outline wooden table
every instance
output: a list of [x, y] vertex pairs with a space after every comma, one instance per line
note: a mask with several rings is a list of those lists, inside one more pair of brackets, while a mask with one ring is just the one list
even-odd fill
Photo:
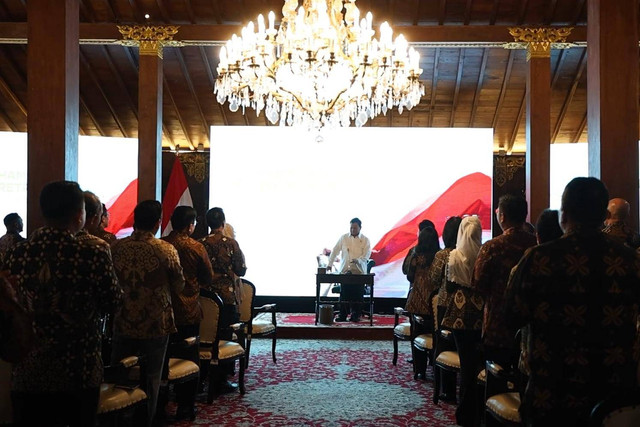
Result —
[[357, 285], [371, 285], [371, 291], [369, 298], [370, 325], [373, 326], [374, 288], [374, 278], [375, 274], [371, 273], [367, 274], [344, 274], [318, 273], [316, 276], [316, 294], [315, 317], [315, 325], [318, 325], [319, 311], [319, 306], [321, 302], [320, 291], [320, 285], [323, 283], [338, 283], [342, 286]]

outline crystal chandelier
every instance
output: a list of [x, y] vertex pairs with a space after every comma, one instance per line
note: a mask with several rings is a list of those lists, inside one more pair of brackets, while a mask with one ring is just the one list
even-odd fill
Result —
[[371, 12], [362, 19], [354, 0], [304, 0], [302, 6], [298, 7], [298, 0], [285, 0], [281, 25], [275, 30], [275, 14], [269, 11], [267, 27], [262, 15], [258, 15], [257, 26], [252, 22], [242, 29], [241, 37], [234, 35], [221, 49], [214, 91], [220, 104], [228, 100], [230, 111], [252, 107], [258, 116], [263, 109], [268, 120], [273, 124], [302, 126], [312, 130], [325, 127], [349, 126], [352, 120], [358, 126], [362, 126], [370, 119], [396, 106], [399, 112], [417, 106], [425, 90], [420, 81], [419, 54], [407, 42], [401, 34], [393, 41], [391, 28], [386, 21], [380, 27], [379, 39], [374, 38]]

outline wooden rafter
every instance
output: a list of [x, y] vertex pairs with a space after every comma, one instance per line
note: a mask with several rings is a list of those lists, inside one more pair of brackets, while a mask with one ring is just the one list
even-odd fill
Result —
[[[213, 75], [211, 65], [209, 59], [207, 55], [204, 47], [200, 46], [199, 49], [209, 80], [210, 87], [212, 91], [215, 83], [215, 79]], [[228, 121], [224, 107], [216, 101], [216, 104], [218, 104], [223, 120], [224, 126], [228, 125]]]
[[169, 86], [166, 78], [163, 74], [163, 82], [164, 90], [168, 97], [175, 112], [184, 134], [187, 141], [191, 149], [195, 151], [195, 147], [193, 143], [180, 113], [180, 111], [177, 106]]
[[211, 0], [212, 8], [213, 8], [214, 16], [216, 20], [217, 24], [222, 24], [222, 20], [220, 12], [220, 9], [218, 4], [218, 0]]
[[499, 7], [500, 0], [494, 0], [494, 2], [490, 19], [490, 22], [489, 20], [490, 25], [495, 25], [497, 18]]
[[492, 128], [496, 129], [496, 126], [501, 108], [506, 92], [507, 86], [510, 79], [514, 58], [513, 50], [509, 50], [507, 65], [505, 71], [504, 79], [502, 85], [492, 123]]
[[568, 108], [574, 96], [581, 77], [586, 67], [587, 62], [586, 59], [586, 49], [584, 49], [579, 62], [572, 84], [563, 104], [557, 121], [553, 131], [551, 139], [551, 143], [555, 143], [556, 139], [561, 127]]
[[586, 111], [576, 132], [573, 138], [573, 143], [577, 143], [580, 142], [580, 138], [582, 134], [583, 133], [587, 123], [587, 113]]
[[446, 6], [447, 0], [440, 0], [439, 5], [438, 21], [439, 25], [443, 25], [446, 14]]
[[0, 119], [5, 122], [12, 132], [18, 132], [20, 131], [15, 124], [3, 109], [0, 106]]
[[520, 25], [524, 23], [527, 11], [528, 5], [529, 0], [522, 0], [521, 3], [519, 12], [518, 16], [518, 20], [517, 24]]
[[546, 8], [545, 20], [544, 21], [545, 25], [550, 25], [555, 14], [556, 9], [557, 5], [557, 0], [549, 0], [549, 4]]
[[160, 12], [162, 18], [165, 23], [170, 23], [170, 16], [167, 10], [163, 0], [156, 0], [156, 3]]
[[197, 108], [201, 119], [201, 123], [205, 132], [204, 133], [208, 136], [210, 127], [205, 116], [195, 89], [185, 61], [181, 49], [175, 49], [175, 51], [181, 70], [191, 94], [192, 97], [195, 102]]
[[90, 64], [80, 48], [79, 53], [80, 64], [85, 68], [85, 70], [94, 84], [101, 94], [107, 106], [123, 137], [128, 138], [128, 134], [118, 116], [114, 108], [111, 104], [100, 82], [94, 72]]
[[479, 100], [480, 94], [484, 81], [484, 77], [487, 63], [488, 59], [489, 49], [485, 48], [483, 50], [483, 55], [479, 73], [478, 80], [472, 103], [471, 113], [468, 127], [473, 127], [473, 124]]
[[464, 25], [469, 25], [472, 6], [473, 0], [467, 0], [464, 16]]
[[131, 8], [133, 15], [138, 23], [144, 23], [145, 19], [138, 6], [136, 0], [129, 0], [129, 4]]
[[85, 111], [93, 123], [100, 136], [107, 136], [99, 124], [99, 123], [89, 108], [84, 100], [84, 98], [81, 94], [79, 98], [80, 102], [80, 105]]
[[456, 78], [456, 82], [453, 99], [451, 115], [450, 116], [450, 122], [449, 127], [454, 127], [455, 112], [456, 112], [458, 101], [458, 97], [461, 83], [462, 79], [463, 68], [465, 55], [465, 48], [459, 50], [459, 58]]
[[580, 0], [579, 3], [576, 8], [574, 16], [572, 19], [571, 24], [575, 26], [579, 20], [581, 16], [586, 4], [586, 0]]
[[420, 6], [422, 2], [421, 2], [418, 0], [414, 0], [413, 5], [413, 9], [415, 12], [414, 18], [413, 21], [413, 25], [416, 26], [418, 25], [420, 16]]
[[510, 153], [513, 149], [520, 125], [524, 116], [526, 103], [526, 90], [521, 100], [518, 115], [511, 134], [506, 151]]
[[0, 75], [0, 92], [4, 93], [4, 95], [14, 103], [26, 118], [27, 114], [27, 109], [3, 78]]
[[95, 22], [95, 12], [93, 9], [90, 1], [87, 2], [86, 0], [80, 0], [79, 5], [80, 11], [83, 16], [90, 22]]
[[116, 82], [122, 91], [125, 93], [126, 97], [125, 97], [137, 121], [138, 117], [137, 105], [134, 101], [120, 73], [117, 69], [110, 53], [109, 54], [108, 47], [102, 46], [102, 52], [113, 75]]
[[184, 0], [185, 6], [189, 19], [192, 24], [195, 24], [196, 22], [196, 18], [193, 9], [191, 5], [191, 1], [189, 0]]
[[428, 126], [432, 128], [433, 120], [433, 114], [436, 97], [437, 84], [438, 78], [438, 66], [440, 51], [440, 47], [435, 49], [432, 83], [431, 95], [430, 104], [429, 117]]
[[559, 78], [560, 74], [560, 70], [564, 64], [565, 60], [568, 55], [566, 52], [569, 50], [563, 49], [559, 51], [558, 59], [552, 75], [550, 86], [553, 89]]
[[107, 8], [109, 11], [112, 17], [115, 22], [120, 22], [120, 18], [113, 0], [102, 0], [107, 3]]

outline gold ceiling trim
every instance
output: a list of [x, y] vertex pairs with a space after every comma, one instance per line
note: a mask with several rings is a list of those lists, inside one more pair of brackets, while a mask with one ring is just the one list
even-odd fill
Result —
[[574, 27], [549, 28], [547, 27], [534, 28], [526, 27], [510, 27], [509, 32], [514, 38], [515, 42], [525, 44], [527, 51], [527, 62], [532, 58], [549, 58], [551, 50], [554, 44], [562, 46], [567, 45], [566, 39], [570, 34]]
[[180, 26], [170, 26], [128, 25], [118, 25], [117, 28], [124, 38], [117, 43], [126, 46], [135, 46], [139, 47], [140, 55], [151, 55], [163, 58], [162, 47], [180, 47], [184, 45], [182, 41], [173, 40], [173, 36], [178, 32]]

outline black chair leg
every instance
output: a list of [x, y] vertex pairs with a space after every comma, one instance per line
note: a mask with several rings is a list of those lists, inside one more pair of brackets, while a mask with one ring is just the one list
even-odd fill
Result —
[[245, 363], [244, 358], [240, 358], [239, 361], [240, 368], [239, 371], [238, 383], [240, 394], [243, 395], [245, 394], [244, 378], [245, 370]]
[[[272, 359], [274, 364], [278, 363], [277, 362], [276, 357], [276, 344], [277, 338], [276, 331], [274, 331], [274, 333], [272, 341]], [[248, 353], [247, 356], [248, 358]]]
[[392, 364], [395, 366], [397, 364], [398, 352], [398, 340], [396, 336], [394, 335], [393, 341], [393, 345], [394, 351]]

